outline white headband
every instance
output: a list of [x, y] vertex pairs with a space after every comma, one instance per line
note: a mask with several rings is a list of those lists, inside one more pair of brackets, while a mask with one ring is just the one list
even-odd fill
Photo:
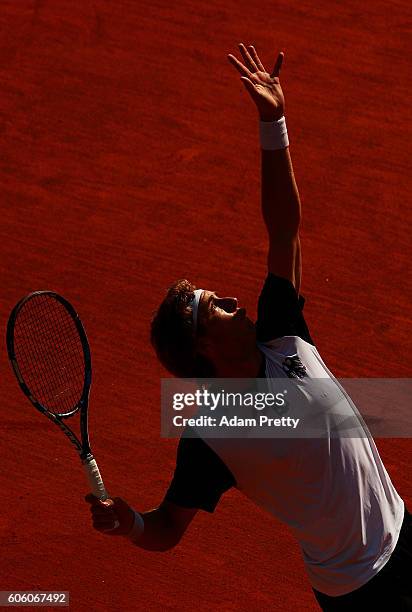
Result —
[[189, 303], [189, 304], [192, 308], [192, 313], [193, 327], [195, 333], [197, 328], [198, 313], [198, 309], [201, 296], [204, 290], [202, 289], [196, 289], [194, 292], [194, 296], [190, 302]]

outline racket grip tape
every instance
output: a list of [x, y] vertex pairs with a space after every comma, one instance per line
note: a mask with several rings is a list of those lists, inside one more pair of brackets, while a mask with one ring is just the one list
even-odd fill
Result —
[[83, 463], [86, 473], [93, 495], [102, 501], [107, 500], [109, 496], [105, 488], [98, 466], [96, 461], [93, 457], [92, 459], [86, 459]]

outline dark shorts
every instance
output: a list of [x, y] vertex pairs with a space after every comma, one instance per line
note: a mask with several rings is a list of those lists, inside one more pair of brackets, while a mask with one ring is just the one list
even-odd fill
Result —
[[314, 589], [315, 596], [322, 609], [327, 612], [365, 610], [387, 610], [391, 612], [412, 612], [412, 517], [405, 506], [405, 513], [397, 544], [389, 560], [379, 572], [363, 586], [348, 594], [337, 597], [333, 597], [320, 593]]

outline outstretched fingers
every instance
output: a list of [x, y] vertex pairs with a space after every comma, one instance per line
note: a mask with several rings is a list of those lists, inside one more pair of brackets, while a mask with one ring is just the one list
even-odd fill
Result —
[[275, 65], [271, 74], [271, 78], [279, 76], [281, 67], [283, 62], [284, 57], [284, 53], [282, 52], [280, 52], [277, 59], [275, 63]]
[[239, 49], [247, 67], [248, 67], [250, 71], [257, 72], [258, 68], [254, 60], [249, 52], [243, 43], [239, 43]]
[[253, 59], [256, 66], [259, 71], [266, 72], [266, 71], [260, 59], [254, 46], [252, 45], [248, 45], [248, 50], [250, 54]]
[[249, 69], [240, 62], [236, 57], [231, 54], [228, 54], [228, 58], [230, 62], [231, 62], [241, 75], [250, 79], [252, 76], [252, 74]]

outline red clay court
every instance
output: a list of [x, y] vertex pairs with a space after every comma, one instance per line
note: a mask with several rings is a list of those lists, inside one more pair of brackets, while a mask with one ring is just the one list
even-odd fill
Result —
[[[280, 48], [286, 53], [282, 76], [292, 156], [303, 205], [303, 283], [306, 316], [321, 355], [337, 377], [411, 377], [411, 268], [409, 74], [411, 6], [407, 1], [344, 2], [215, 2], [108, 2], [4, 0], [0, 11], [0, 102], [2, 223], [0, 227], [1, 325], [4, 332], [11, 307], [25, 294], [35, 289], [53, 289], [70, 299], [79, 311], [90, 339], [94, 370], [90, 415], [91, 442], [110, 493], [121, 496], [142, 511], [160, 503], [174, 468], [176, 441], [160, 439], [160, 377], [164, 375], [148, 342], [149, 321], [167, 285], [185, 276], [198, 285], [234, 295], [253, 313], [265, 275], [266, 237], [260, 214], [260, 167], [257, 116], [239, 79], [225, 57], [242, 41], [255, 44], [265, 64], [272, 64]], [[8, 363], [4, 342], [1, 357], [3, 407], [0, 481], [3, 507], [0, 520], [2, 571], [0, 590], [70, 590], [71, 610], [287, 611], [317, 610], [298, 547], [286, 529], [234, 491], [225, 495], [213, 516], [201, 511], [180, 546], [168, 553], [149, 553], [93, 531], [84, 497], [88, 490], [78, 458], [61, 433], [31, 407], [19, 390]], [[402, 438], [376, 440], [383, 460], [402, 498], [412, 508], [412, 441]]]

